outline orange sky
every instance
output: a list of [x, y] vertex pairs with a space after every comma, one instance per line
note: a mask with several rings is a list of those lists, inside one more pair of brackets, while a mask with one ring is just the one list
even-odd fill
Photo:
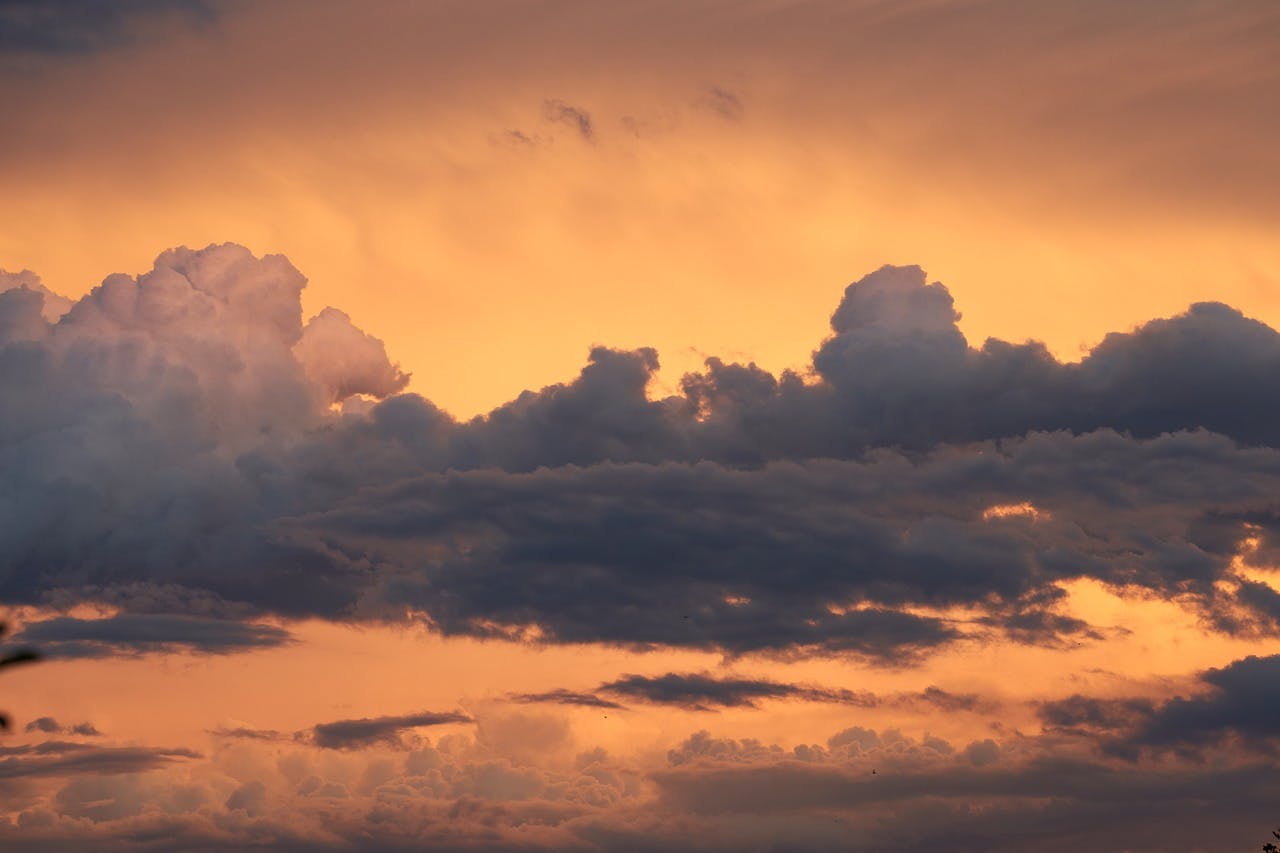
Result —
[[[918, 264], [949, 288], [969, 342], [1042, 340], [1061, 361], [1080, 360], [1107, 334], [1217, 300], [1280, 329], [1280, 7], [1268, 2], [1025, 3], [1018, 0], [611, 2], [212, 1], [141, 6], [90, 48], [34, 46], [0, 7], [0, 270], [33, 270], [52, 291], [80, 299], [113, 271], [137, 276], [166, 248], [232, 242], [287, 258], [309, 280], [301, 301], [307, 318], [336, 305], [413, 377], [408, 388], [463, 419], [579, 373], [592, 346], [656, 347], [663, 361], [648, 398], [678, 394], [680, 377], [710, 357], [806, 372], [847, 284], [886, 264]], [[292, 633], [290, 644], [213, 655], [176, 650], [54, 661], [5, 673], [2, 708], [19, 724], [0, 749], [0, 842], [153, 838], [179, 846], [176, 826], [229, 848], [253, 838], [360, 850], [383, 819], [415, 843], [509, 843], [590, 849], [701, 838], [710, 849], [754, 844], [822, 850], [847, 837], [878, 849], [875, 822], [912, 827], [911, 805], [814, 807], [768, 816], [683, 808], [669, 786], [695, 731], [734, 741], [701, 769], [822, 767], [863, 777], [870, 765], [963, 774], [989, 765], [966, 745], [994, 738], [1002, 761], [1038, 772], [1038, 760], [1091, 760], [1111, 774], [1249, 770], [1260, 752], [1242, 722], [1206, 765], [1192, 751], [1122, 756], [1112, 729], [1054, 730], [1042, 706], [1074, 696], [1145, 701], [1152, 719], [1214, 693], [1213, 669], [1280, 652], [1276, 631], [1213, 630], [1205, 592], [1253, 579], [1264, 598], [1280, 590], [1274, 572], [1249, 555], [1224, 579], [1143, 596], [1063, 568], [1064, 614], [1083, 617], [1100, 635], [1034, 646], [977, 626], [985, 608], [1007, 603], [999, 585], [969, 609], [934, 609], [976, 636], [900, 664], [777, 647], [749, 653], [448, 638], [417, 626], [300, 617], [271, 601], [233, 612]], [[512, 702], [510, 694], [601, 690], [614, 678], [682, 672], [877, 693], [878, 706], [784, 698], [709, 711], [627, 700], [628, 710]], [[22, 728], [40, 717], [92, 722], [103, 736], [55, 735], [96, 746], [194, 749], [169, 763], [66, 779], [24, 762], [54, 731]], [[473, 721], [415, 728], [364, 749], [325, 749], [313, 726], [426, 711], [467, 713]], [[395, 531], [388, 546], [315, 537], [351, 576], [375, 573], [389, 553], [470, 548]], [[334, 514], [398, 485], [378, 470], [326, 506], [286, 502], [265, 522], [246, 511], [251, 533], [285, 539], [274, 521]], [[11, 558], [4, 537], [26, 535], [23, 498], [0, 504], [16, 520], [0, 523], [0, 581], [45, 577], [36, 546]], [[41, 605], [15, 608], [18, 624], [116, 608], [53, 585]], [[298, 489], [321, 492], [368, 458], [408, 478], [440, 472], [404, 469], [391, 451], [301, 470]], [[862, 753], [843, 754], [837, 733], [855, 726], [905, 734]], [[1151, 531], [1152, 553], [1168, 534], [1200, 558], [1218, 545], [1189, 528]], [[179, 529], [196, 500], [176, 487], [159, 498], [165, 523]], [[147, 529], [122, 488], [120, 524], [91, 547]], [[70, 468], [104, 421], [65, 426]], [[957, 826], [999, 814], [999, 793], [964, 805]], [[929, 686], [977, 698], [959, 711], [918, 699]], [[1239, 534], [1254, 511], [1224, 483], [1221, 499]], [[1052, 822], [1061, 794], [1043, 794], [1019, 820]], [[232, 441], [212, 454], [250, 470], [254, 454]], [[324, 409], [306, 438], [351, 425]], [[0, 418], [0, 454], [28, 438]], [[1121, 539], [1108, 558], [1121, 565], [1139, 547]], [[812, 743], [830, 753], [813, 764], [792, 749]], [[123, 587], [147, 568], [108, 566]], [[1116, 493], [1143, 481], [1144, 468], [1114, 481]], [[61, 484], [61, 460], [31, 482]], [[8, 785], [7, 769], [31, 766], [31, 779]], [[0, 458], [25, 474], [26, 449]], [[176, 588], [203, 571], [173, 567]], [[215, 493], [210, 516], [239, 499]], [[165, 799], [188, 785], [195, 806]], [[1086, 513], [1070, 535], [1095, 536]], [[74, 518], [45, 536], [75, 536]], [[90, 491], [102, 518], [116, 505]], [[747, 754], [774, 744], [771, 762]], [[170, 555], [158, 544], [140, 563]]]
[[[477, 414], [528, 389], [573, 376], [593, 343], [659, 348], [667, 388], [708, 354], [754, 360], [769, 369], [804, 368], [844, 284], [885, 263], [917, 263], [952, 288], [969, 338], [1044, 339], [1059, 356], [1073, 360], [1105, 334], [1205, 299], [1223, 300], [1267, 322], [1280, 322], [1275, 184], [1274, 112], [1263, 107], [1276, 82], [1265, 4], [1226, 10], [1209, 25], [1191, 9], [1141, 29], [1140, 17], [1104, 4], [1003, 15], [994, 4], [731, 4], [647, 12], [594, 4], [458, 6], [386, 2], [375, 17], [341, 3], [314, 3], [299, 17], [289, 4], [245, 5], [198, 29], [173, 25], [135, 47], [36, 66], [0, 89], [7, 111], [19, 117], [0, 168], [0, 266], [35, 269], [54, 290], [78, 296], [111, 271], [141, 272], [160, 248], [235, 240], [260, 253], [283, 252], [309, 277], [308, 311], [335, 304], [386, 341], [391, 355], [414, 373], [413, 388], [458, 415]], [[592, 136], [547, 116], [548, 99], [589, 114]]]

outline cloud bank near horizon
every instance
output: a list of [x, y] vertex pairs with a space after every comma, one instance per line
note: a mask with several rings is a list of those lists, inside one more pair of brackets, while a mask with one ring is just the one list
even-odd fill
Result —
[[[789, 849], [916, 849], [948, 843], [959, 849], [1145, 850], [1248, 845], [1257, 835], [1256, 822], [1280, 788], [1280, 776], [1268, 759], [1280, 740], [1280, 729], [1265, 712], [1276, 691], [1266, 684], [1280, 657], [1249, 658], [1200, 673], [1184, 694], [1158, 702], [1077, 696], [1043, 709], [1046, 722], [1074, 719], [1074, 728], [1049, 723], [1038, 734], [993, 725], [989, 736], [966, 740], [855, 725], [804, 734], [794, 746], [694, 729], [659, 755], [621, 756], [576, 744], [562, 727], [539, 727], [531, 717], [504, 718], [489, 707], [474, 716], [429, 712], [321, 723], [294, 735], [245, 728], [213, 732], [213, 751], [50, 740], [0, 747], [0, 787], [12, 801], [17, 820], [0, 822], [0, 838], [114, 849], [149, 840], [218, 850], [262, 839], [294, 849], [403, 849], [424, 844], [459, 849], [607, 849], [665, 846], [715, 850], [785, 846]], [[477, 726], [430, 739], [406, 729], [472, 722]], [[1127, 711], [1106, 718], [1078, 712], [1089, 702]], [[1218, 747], [1210, 764], [1198, 751]], [[52, 733], [59, 727], [50, 719], [38, 731]], [[721, 680], [732, 691], [746, 683]]]
[[949, 292], [917, 267], [883, 267], [847, 287], [806, 376], [711, 359], [671, 397], [648, 398], [658, 353], [595, 348], [576, 380], [525, 393], [486, 415], [462, 423], [413, 393], [380, 342], [332, 308], [303, 324], [300, 297], [306, 279], [283, 258], [228, 245], [166, 251], [144, 276], [114, 275], [70, 306], [44, 294], [30, 272], [0, 278], [0, 497], [0, 596], [11, 602], [63, 607], [90, 601], [134, 614], [239, 619], [261, 616], [423, 620], [445, 634], [766, 653], [847, 654], [902, 663], [951, 643], [1000, 637], [1051, 644], [1101, 635], [1061, 609], [1064, 583], [1083, 578], [1180, 602], [1226, 633], [1275, 634], [1280, 594], [1239, 571], [1242, 548], [1263, 564], [1276, 553], [1274, 496], [1280, 484], [1280, 334], [1224, 305], [1210, 302], [1105, 339], [1079, 363], [1059, 363], [1040, 343], [966, 342]]

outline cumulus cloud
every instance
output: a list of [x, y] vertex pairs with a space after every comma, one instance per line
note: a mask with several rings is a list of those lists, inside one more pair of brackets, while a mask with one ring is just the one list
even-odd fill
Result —
[[119, 754], [116, 762], [70, 761], [107, 750], [63, 742], [0, 748], [0, 761], [24, 760], [30, 779], [56, 782], [43, 793], [28, 794], [16, 820], [0, 823], [0, 843], [82, 843], [102, 850], [159, 837], [172, 846], [219, 848], [255, 842], [303, 850], [327, 846], [564, 849], [665, 848], [724, 850], [778, 847], [797, 849], [909, 850], [950, 844], [954, 849], [1019, 850], [1031, 843], [1039, 849], [1178, 849], [1250, 842], [1280, 786], [1275, 767], [1243, 755], [1225, 755], [1211, 767], [1179, 755], [1148, 765], [1080, 751], [1056, 734], [975, 740], [960, 748], [941, 738], [851, 726], [818, 743], [791, 746], [696, 731], [672, 747], [659, 767], [643, 756], [622, 761], [597, 748], [582, 752], [571, 762], [505, 753], [496, 740], [455, 734], [393, 755], [377, 750], [349, 750], [320, 756], [301, 743], [244, 743], [272, 759], [247, 762], [231, 777], [183, 752], [155, 751], [177, 763], [155, 765]]
[[357, 394], [381, 398], [403, 390], [410, 378], [389, 361], [383, 343], [355, 327], [345, 313], [334, 308], [326, 308], [308, 322], [293, 350], [309, 378], [322, 389], [330, 402], [339, 402]]
[[671, 706], [693, 711], [710, 711], [722, 708], [740, 708], [757, 709], [762, 700], [786, 700], [842, 704], [865, 708], [886, 706], [919, 708], [930, 707], [950, 712], [988, 710], [993, 705], [976, 694], [955, 694], [932, 685], [917, 693], [901, 693], [883, 696], [867, 691], [856, 691], [810, 684], [783, 682], [765, 678], [745, 678], [707, 673], [671, 673], [656, 676], [628, 675], [601, 684], [592, 692], [576, 692], [561, 688], [538, 693], [510, 694], [507, 700], [522, 704], [542, 703], [615, 709], [626, 709], [623, 705], [598, 694], [608, 694], [649, 704]]
[[[262, 614], [336, 618], [423, 618], [443, 634], [749, 652], [850, 654], [900, 663], [948, 644], [1000, 635], [1031, 644], [1088, 641], [1105, 633], [1063, 610], [1063, 583], [1082, 577], [1179, 601], [1201, 612], [1208, 628], [1234, 633], [1275, 633], [1280, 597], [1234, 568], [1247, 527], [1260, 560], [1277, 548], [1273, 496], [1280, 485], [1280, 394], [1268, 393], [1280, 374], [1280, 335], [1224, 305], [1210, 304], [1109, 337], [1077, 365], [1058, 363], [1037, 343], [968, 345], [949, 291], [915, 267], [883, 267], [847, 287], [807, 377], [712, 359], [672, 397], [649, 398], [658, 353], [595, 348], [577, 379], [522, 395], [484, 416], [461, 424], [417, 395], [398, 393], [406, 380], [379, 343], [332, 309], [303, 325], [300, 296], [305, 280], [285, 259], [229, 245], [166, 251], [144, 276], [111, 276], [52, 324], [29, 285], [0, 292], [0, 594], [10, 601], [66, 607], [89, 599], [138, 615], [218, 619], [217, 631]], [[284, 639], [252, 624], [242, 638], [187, 643], [265, 645]]]
[[51, 291], [43, 285], [39, 277], [28, 269], [14, 274], [0, 269], [0, 293], [15, 290], [25, 290], [39, 295], [41, 301], [40, 316], [49, 323], [55, 323], [70, 310], [73, 301]]

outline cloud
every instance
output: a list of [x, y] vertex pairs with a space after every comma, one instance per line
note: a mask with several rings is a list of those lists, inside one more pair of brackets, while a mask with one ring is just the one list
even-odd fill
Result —
[[421, 618], [446, 635], [792, 654], [843, 654], [902, 663], [946, 645], [998, 636], [1044, 644], [1098, 640], [1105, 631], [1065, 611], [1062, 584], [1084, 577], [1195, 608], [1213, 630], [1254, 636], [1277, 631], [1277, 597], [1233, 568], [1247, 531], [1262, 558], [1277, 546], [1274, 495], [1280, 486], [1279, 394], [1267, 393], [1280, 374], [1280, 335], [1225, 306], [1210, 304], [1109, 337], [1078, 364], [1060, 364], [1036, 343], [967, 345], [949, 291], [915, 267], [883, 267], [848, 286], [806, 377], [712, 359], [673, 396], [649, 398], [658, 353], [596, 348], [575, 380], [525, 393], [483, 417], [460, 423], [417, 395], [396, 393], [405, 380], [379, 343], [334, 310], [303, 324], [300, 296], [306, 279], [285, 260], [228, 245], [167, 251], [144, 276], [111, 276], [51, 324], [29, 288], [0, 292], [0, 591], [8, 601], [62, 607], [93, 600], [123, 610], [116, 622], [55, 621], [38, 630], [69, 653], [174, 646], [215, 650], [279, 644], [286, 635], [252, 620], [262, 616], [380, 619]]
[[742, 99], [734, 91], [718, 86], [713, 86], [696, 102], [696, 106], [716, 114], [725, 119], [732, 121], [739, 121], [743, 117], [744, 109]]
[[1037, 715], [1048, 729], [1071, 732], [1096, 733], [1114, 732], [1130, 728], [1153, 713], [1155, 704], [1150, 700], [1140, 697], [1120, 699], [1106, 699], [1075, 694], [1067, 698], [1043, 702], [1036, 709]]
[[317, 746], [329, 749], [356, 749], [379, 745], [400, 746], [400, 733], [408, 729], [457, 723], [468, 723], [475, 722], [468, 716], [458, 712], [423, 712], [414, 714], [343, 720], [315, 725], [311, 730], [311, 740]]
[[52, 717], [44, 716], [28, 722], [25, 727], [26, 732], [39, 732], [47, 734], [70, 734], [84, 736], [97, 736], [101, 734], [91, 723], [85, 722], [65, 727]]
[[674, 705], [693, 710], [710, 710], [717, 707], [738, 707], [755, 708], [761, 699], [790, 699], [814, 702], [831, 702], [867, 707], [876, 704], [876, 697], [870, 693], [778, 682], [766, 679], [719, 677], [706, 673], [669, 673], [659, 676], [628, 675], [600, 686], [600, 691], [655, 704]]
[[291, 739], [289, 735], [273, 730], [258, 729], [247, 726], [224, 726], [209, 730], [209, 734], [218, 738], [255, 740], [266, 741], [281, 741]]
[[74, 0], [6, 0], [0, 7], [0, 52], [59, 54], [84, 54], [129, 43], [140, 28], [138, 24], [148, 18], [173, 17], [190, 24], [207, 22], [215, 16], [210, 0], [124, 0], [107, 4], [85, 3]]
[[576, 130], [580, 137], [588, 142], [593, 141], [595, 133], [591, 115], [586, 110], [557, 99], [548, 99], [543, 102], [543, 115], [545, 119], [552, 122], [565, 124]]
[[385, 348], [381, 341], [357, 329], [346, 314], [334, 308], [326, 308], [308, 322], [293, 352], [312, 381], [325, 390], [328, 401], [337, 403], [359, 393], [380, 398], [402, 391], [411, 378], [389, 362]]
[[598, 695], [604, 693], [649, 704], [674, 706], [693, 711], [711, 711], [720, 708], [758, 708], [761, 700], [787, 700], [843, 704], [866, 708], [890, 705], [905, 708], [933, 707], [950, 712], [991, 710], [992, 703], [975, 694], [955, 694], [932, 685], [920, 692], [880, 696], [868, 691], [856, 691], [812, 685], [728, 676], [718, 677], [710, 673], [671, 673], [655, 676], [627, 675], [601, 684], [592, 692], [577, 692], [560, 688], [539, 693], [508, 695], [507, 700], [522, 704], [543, 703], [625, 710], [624, 705]]
[[521, 704], [553, 704], [623, 710], [625, 706], [592, 693], [575, 692], [561, 688], [538, 693], [512, 694], [507, 697], [509, 701]]
[[1280, 655], [1261, 657], [1251, 655], [1221, 668], [1209, 669], [1200, 675], [1200, 681], [1207, 689], [1201, 694], [1186, 697], [1178, 696], [1143, 714], [1125, 739], [1126, 745], [1157, 748], [1209, 746], [1233, 737], [1269, 751], [1274, 749], [1274, 741], [1280, 737], [1280, 721], [1273, 712], [1280, 700]]
[[135, 773], [162, 767], [176, 761], [199, 758], [200, 754], [188, 749], [164, 749], [148, 747], [110, 747], [79, 743], [47, 742], [29, 747], [7, 748], [0, 755], [0, 779], [66, 776], [86, 774], [112, 774]]
[[224, 654], [281, 646], [291, 641], [289, 631], [274, 626], [189, 616], [156, 614], [121, 614], [110, 618], [84, 619], [63, 616], [27, 624], [12, 640], [37, 646], [44, 655], [55, 658], [91, 658], [125, 654], [137, 654], [180, 651], [213, 654]]
[[[69, 311], [72, 305], [72, 300], [52, 292], [41, 283], [40, 278], [27, 269], [13, 274], [0, 269], [0, 293], [22, 289], [38, 294], [42, 300], [40, 316], [49, 323], [54, 323]], [[6, 330], [6, 337], [13, 335], [15, 330]]]
[[[620, 760], [594, 748], [570, 763], [539, 753], [540, 762], [502, 756], [482, 737], [450, 736], [398, 756], [352, 751], [296, 761], [287, 744], [249, 742], [235, 748], [262, 752], [231, 778], [215, 767], [188, 758], [141, 773], [62, 772], [33, 779], [68, 777], [57, 787], [23, 800], [19, 817], [0, 826], [0, 843], [31, 845], [56, 841], [109, 850], [149, 838], [200, 850], [250, 842], [304, 849], [330, 845], [402, 850], [412, 846], [547, 849], [795, 849], [910, 850], [943, 846], [964, 850], [1098, 850], [1242, 847], [1254, 841], [1280, 785], [1276, 768], [1245, 753], [1222, 753], [1211, 767], [1175, 754], [1157, 763], [1131, 763], [1080, 750], [1056, 734], [973, 741], [961, 749], [938, 737], [852, 727], [817, 743], [791, 747], [699, 731], [673, 745], [661, 767], [644, 758]], [[53, 742], [2, 749], [0, 759], [65, 759], [95, 748]]]
[[[789, 648], [904, 657], [997, 627], [1019, 641], [1052, 641], [1093, 630], [1073, 618], [1058, 619], [1062, 582], [1088, 576], [1117, 587], [1138, 586], [1187, 601], [1189, 592], [1207, 604], [1223, 597], [1213, 583], [1228, 576], [1244, 529], [1227, 514], [1214, 517], [1208, 511], [1268, 502], [1280, 458], [1270, 450], [1246, 450], [1208, 433], [1183, 433], [1141, 442], [1107, 431], [1075, 436], [1060, 432], [965, 448], [943, 448], [921, 456], [879, 452], [864, 461], [820, 460], [737, 469], [714, 463], [564, 467], [523, 474], [477, 471], [425, 476], [379, 492], [368, 491], [341, 507], [282, 527], [289, 542], [343, 556], [345, 564], [378, 566], [387, 584], [377, 593], [386, 603], [425, 609], [444, 633], [520, 637], [530, 625], [548, 641], [675, 645], [742, 652]], [[986, 517], [985, 510], [1016, 495], [1045, 509], [1043, 519]], [[906, 608], [911, 605], [940, 608], [962, 605], [986, 608], [990, 615], [972, 624]]]

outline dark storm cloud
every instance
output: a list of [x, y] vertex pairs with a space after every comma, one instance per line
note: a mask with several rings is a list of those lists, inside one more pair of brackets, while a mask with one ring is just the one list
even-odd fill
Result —
[[215, 3], [210, 0], [112, 0], [105, 2], [90, 0], [0, 0], [0, 53], [9, 52], [60, 54], [82, 54], [127, 44], [133, 40], [139, 23], [147, 19], [178, 18], [189, 24], [207, 23], [215, 17]]
[[1200, 678], [1208, 689], [1203, 694], [1187, 697], [1176, 697], [1161, 705], [1142, 722], [1128, 739], [1131, 744], [1151, 747], [1211, 745], [1228, 737], [1237, 737], [1258, 746], [1280, 737], [1280, 717], [1275, 713], [1280, 704], [1280, 655], [1267, 657], [1250, 656], [1221, 668], [1207, 670]]
[[[1020, 642], [1051, 643], [1097, 638], [1105, 631], [1063, 612], [1062, 582], [1087, 577], [1185, 602], [1218, 631], [1273, 634], [1280, 598], [1231, 568], [1247, 529], [1262, 556], [1275, 549], [1280, 468], [1280, 334], [1214, 303], [1107, 338], [1079, 364], [1059, 364], [1041, 345], [991, 341], [972, 349], [959, 331], [951, 295], [916, 267], [884, 267], [847, 287], [807, 377], [712, 359], [672, 397], [648, 399], [658, 353], [595, 348], [577, 379], [521, 395], [485, 416], [461, 424], [417, 395], [397, 394], [406, 380], [377, 341], [332, 309], [303, 324], [299, 297], [306, 280], [284, 259], [229, 246], [165, 252], [145, 276], [112, 276], [71, 307], [49, 305], [31, 274], [0, 278], [0, 566], [0, 595], [11, 601], [64, 607], [94, 599], [125, 610], [115, 621], [54, 620], [32, 629], [66, 653], [170, 647], [228, 650], [284, 643], [283, 630], [236, 621], [260, 615], [390, 618], [417, 611], [445, 634], [776, 653], [835, 652], [900, 662], [965, 637], [1004, 635]], [[942, 615], [955, 605], [976, 613], [962, 620]]]
[[356, 749], [379, 745], [400, 745], [400, 734], [407, 729], [456, 723], [472, 723], [472, 719], [464, 714], [456, 712], [423, 712], [415, 714], [343, 720], [315, 725], [311, 730], [311, 740], [316, 746], [332, 749]]
[[15, 642], [27, 643], [38, 647], [42, 653], [52, 658], [88, 658], [127, 654], [182, 651], [215, 654], [232, 653], [284, 645], [292, 640], [289, 632], [274, 626], [179, 615], [147, 614], [121, 614], [110, 618], [86, 619], [59, 617], [29, 624], [13, 638]]
[[[975, 447], [940, 449], [922, 458], [882, 452], [863, 461], [819, 460], [736, 469], [714, 463], [571, 466], [522, 474], [478, 471], [431, 475], [348, 501], [344, 507], [281, 527], [281, 535], [298, 546], [320, 549], [353, 570], [378, 567], [383, 602], [427, 609], [443, 632], [495, 636], [533, 624], [552, 641], [679, 645], [741, 652], [803, 647], [900, 657], [994, 627], [1021, 641], [1049, 641], [1081, 631], [1081, 622], [1052, 613], [1062, 599], [1052, 585], [1081, 576], [1214, 602], [1225, 596], [1213, 583], [1228, 574], [1236, 545], [1205, 513], [1206, 507], [1268, 502], [1280, 468], [1280, 456], [1268, 449], [1244, 450], [1210, 433], [1182, 433], [1140, 443], [1108, 431], [1077, 436], [1059, 432]], [[900, 610], [910, 605], [980, 605], [991, 614], [969, 624]], [[1031, 500], [1040, 517], [987, 517], [990, 506]]]
[[1267, 657], [1250, 656], [1200, 674], [1191, 695], [1179, 695], [1162, 702], [1143, 697], [1107, 698], [1079, 695], [1039, 703], [1035, 712], [1050, 733], [1082, 736], [1096, 740], [1106, 754], [1136, 761], [1146, 753], [1174, 751], [1194, 756], [1207, 747], [1219, 747], [1228, 742], [1239, 744], [1252, 751], [1273, 754], [1280, 739], [1280, 721], [1273, 712], [1280, 700], [1280, 654]]

